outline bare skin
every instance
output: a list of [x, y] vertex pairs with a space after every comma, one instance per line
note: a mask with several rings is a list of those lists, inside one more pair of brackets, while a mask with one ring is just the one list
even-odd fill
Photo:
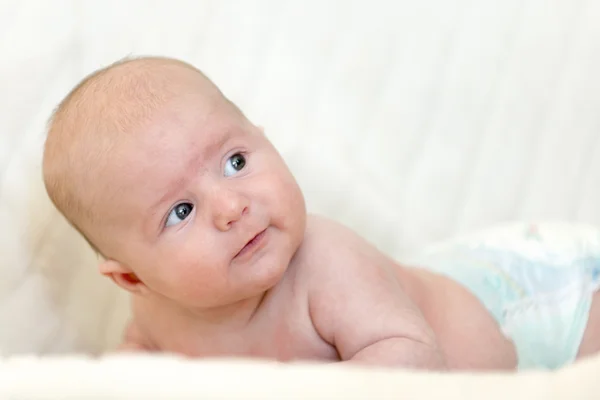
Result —
[[[490, 314], [471, 293], [452, 280], [430, 272], [397, 264], [355, 233], [325, 218], [307, 215], [303, 196], [290, 171], [266, 136], [213, 90], [209, 98], [203, 94], [209, 83], [190, 68], [173, 66], [156, 68], [156, 79], [170, 78], [160, 83], [170, 85], [173, 95], [150, 112], [144, 108], [144, 121], [129, 125], [125, 141], [116, 136], [111, 147], [111, 162], [87, 179], [95, 184], [85, 188], [102, 223], [78, 224], [105, 258], [98, 270], [132, 295], [133, 318], [125, 336], [122, 350], [172, 352], [193, 357], [220, 356], [246, 356], [288, 360], [338, 361], [425, 369], [514, 369], [517, 363], [514, 345], [504, 337]], [[580, 356], [596, 352], [600, 346], [600, 312], [596, 295]], [[146, 75], [136, 81], [135, 63], [115, 68], [112, 74], [129, 74], [137, 94], [152, 77], [152, 66], [144, 65]], [[102, 109], [107, 116], [113, 104], [109, 101]]]
[[[134, 304], [135, 319], [125, 349], [172, 352], [193, 357], [229, 355], [272, 358], [282, 361], [298, 360], [357, 361], [370, 364], [435, 369], [512, 369], [517, 365], [513, 346], [501, 333], [494, 320], [472, 295], [454, 282], [425, 270], [402, 267], [345, 227], [321, 217], [309, 216], [305, 239], [280, 281], [266, 292], [247, 320], [234, 321], [229, 318], [207, 322], [192, 316], [174, 313], [168, 308], [136, 298]], [[457, 326], [456, 322], [468, 318], [469, 324]]]

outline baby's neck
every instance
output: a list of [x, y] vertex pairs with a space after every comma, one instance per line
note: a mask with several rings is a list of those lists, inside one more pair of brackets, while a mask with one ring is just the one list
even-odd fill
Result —
[[157, 324], [170, 330], [181, 328], [193, 329], [197, 332], [218, 329], [230, 330], [243, 328], [249, 324], [260, 308], [268, 292], [264, 292], [257, 296], [222, 306], [206, 308], [195, 308], [183, 306], [165, 298], [155, 297], [137, 297], [133, 299], [133, 306], [134, 318], [149, 329], [154, 330]]
[[200, 321], [211, 324], [223, 324], [235, 327], [245, 326], [253, 319], [260, 307], [267, 293], [266, 291], [255, 297], [244, 299], [237, 302], [216, 307], [201, 309], [187, 309], [186, 312], [191, 319], [195, 321]]

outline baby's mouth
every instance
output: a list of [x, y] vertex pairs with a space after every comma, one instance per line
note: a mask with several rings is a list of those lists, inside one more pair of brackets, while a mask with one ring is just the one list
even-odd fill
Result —
[[251, 255], [254, 251], [258, 249], [264, 241], [264, 237], [266, 232], [266, 229], [261, 231], [257, 234], [245, 244], [243, 248], [238, 251], [234, 258], [235, 259], [242, 257], [246, 255]]

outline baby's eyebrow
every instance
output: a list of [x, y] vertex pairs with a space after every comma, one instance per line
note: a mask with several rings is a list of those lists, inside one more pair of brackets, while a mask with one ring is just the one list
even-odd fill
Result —
[[221, 134], [217, 138], [206, 145], [202, 151], [201, 156], [203, 160], [207, 159], [217, 151], [221, 149], [224, 144], [231, 139], [234, 135], [234, 131], [230, 129]]
[[[161, 196], [159, 200], [153, 203], [149, 209], [149, 214], [155, 215], [159, 213], [159, 207], [163, 204], [169, 199], [175, 196], [175, 194], [179, 192], [183, 187], [187, 185], [187, 183], [190, 179], [192, 173], [189, 173], [184, 176], [182, 176], [175, 180], [167, 191]], [[160, 211], [162, 214], [162, 209]]]
[[[185, 187], [192, 178], [198, 171], [200, 166], [203, 163], [196, 157], [191, 157], [189, 163], [185, 169], [187, 173], [179, 177], [170, 185], [170, 189], [156, 202], [151, 206], [150, 211], [153, 212], [162, 204], [170, 198], [171, 198], [184, 187]], [[204, 146], [199, 155], [200, 160], [204, 160], [210, 159], [213, 154], [219, 150], [234, 136], [234, 132], [232, 130], [228, 130], [216, 139]]]

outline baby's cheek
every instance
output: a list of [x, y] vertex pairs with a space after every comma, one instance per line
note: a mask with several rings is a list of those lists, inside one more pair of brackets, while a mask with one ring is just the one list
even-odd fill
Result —
[[[194, 257], [189, 259], [180, 267], [179, 282], [180, 286], [185, 287], [190, 287], [196, 294], [198, 290], [206, 293], [216, 291], [223, 287], [225, 278], [227, 274], [227, 267], [222, 260], [216, 257], [209, 258], [209, 257], [199, 259]], [[213, 248], [218, 249], [218, 247]]]
[[201, 295], [207, 292], [208, 287], [207, 283], [211, 282], [211, 277], [205, 273], [204, 269], [191, 265], [172, 265], [168, 274], [165, 278], [165, 283], [169, 286], [164, 289], [172, 299], [176, 299], [184, 303], [191, 303], [196, 302]]
[[275, 202], [287, 208], [288, 207], [303, 203], [303, 197], [296, 181], [289, 171], [282, 165], [277, 172], [265, 179], [262, 186], [264, 193], [268, 193], [271, 202]]
[[187, 249], [187, 245], [177, 249], [172, 249], [167, 253], [162, 253], [170, 255], [165, 257], [157, 257], [155, 266], [156, 278], [158, 280], [157, 285], [162, 286], [166, 294], [173, 295], [179, 292], [187, 295], [188, 287], [194, 287], [196, 281], [202, 279], [203, 269], [197, 264], [197, 258]]
[[283, 179], [281, 183], [282, 189], [279, 198], [279, 205], [289, 217], [299, 218], [303, 218], [306, 212], [305, 204], [305, 200], [302, 192], [295, 180], [291, 177], [287, 179]]

